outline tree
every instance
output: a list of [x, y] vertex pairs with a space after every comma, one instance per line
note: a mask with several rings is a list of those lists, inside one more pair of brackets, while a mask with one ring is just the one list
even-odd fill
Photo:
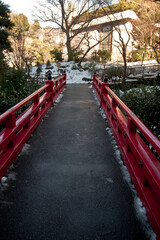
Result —
[[25, 53], [25, 42], [27, 35], [28, 37], [29, 24], [28, 19], [25, 15], [20, 13], [21, 14], [11, 14], [11, 19], [14, 24], [14, 26], [10, 31], [12, 46], [13, 50], [13, 54], [11, 55], [11, 59], [13, 66], [17, 69], [21, 69], [25, 67], [24, 58], [23, 60]]
[[138, 4], [138, 9], [137, 14], [139, 18], [137, 20], [134, 25], [134, 37], [136, 41], [140, 47], [146, 49], [147, 54], [148, 52], [149, 59], [153, 58], [153, 53], [155, 53], [155, 56], [158, 63], [160, 63], [160, 25], [159, 27], [160, 19], [160, 6], [159, 4], [154, 2], [154, 1], [149, 0], [144, 2], [143, 3], [143, 4], [136, 3]]
[[[112, 44], [117, 48], [123, 59], [124, 66], [123, 71], [123, 83], [125, 83], [126, 76], [127, 70], [127, 54], [129, 47], [131, 43], [132, 33], [132, 25], [128, 20], [125, 15], [124, 11], [127, 10], [135, 10], [137, 7], [136, 3], [132, 1], [120, 0], [118, 4], [114, 5], [110, 5], [108, 4], [107, 8], [103, 6], [104, 4], [103, 0], [98, 0], [104, 12], [103, 15], [105, 15], [108, 22], [109, 20], [110, 22], [111, 27], [112, 25], [114, 35], [112, 40]], [[133, 19], [135, 18], [136, 20], [136, 13], [135, 15], [133, 11]]]
[[29, 34], [31, 38], [38, 38], [40, 33], [41, 28], [40, 24], [37, 20], [35, 21], [34, 22], [34, 23], [30, 25], [29, 30]]
[[54, 59], [56, 62], [63, 61], [62, 54], [63, 54], [61, 50], [55, 49], [50, 51], [51, 59]]
[[92, 59], [96, 61], [97, 62], [99, 62], [103, 64], [104, 70], [103, 68], [102, 80], [104, 80], [106, 67], [106, 62], [110, 60], [111, 56], [111, 52], [108, 50], [100, 50], [93, 52], [92, 57]]
[[[73, 60], [73, 58], [72, 54], [70, 54], [73, 50], [72, 45], [73, 39], [79, 34], [86, 30], [89, 25], [90, 21], [95, 17], [96, 11], [97, 11], [99, 7], [97, 1], [96, 3], [89, 0], [83, 0], [80, 2], [74, 2], [71, 0], [45, 0], [45, 4], [41, 3], [39, 7], [36, 7], [38, 10], [37, 14], [36, 14], [39, 21], [46, 22], [53, 22], [53, 24], [55, 24], [62, 30], [65, 35], [66, 46], [67, 50], [68, 57], [68, 61]], [[75, 32], [73, 31], [75, 24], [79, 25]], [[93, 10], [91, 15], [85, 13], [90, 11]], [[81, 21], [83, 17], [84, 19], [85, 17], [85, 21]], [[76, 50], [76, 47], [74, 47], [74, 50]]]
[[8, 41], [9, 34], [8, 29], [11, 29], [13, 25], [10, 19], [9, 12], [10, 14], [9, 6], [4, 4], [1, 0], [0, 3], [0, 82], [2, 89], [5, 85], [5, 63], [4, 50], [8, 50], [11, 51], [11, 45], [9, 39]]

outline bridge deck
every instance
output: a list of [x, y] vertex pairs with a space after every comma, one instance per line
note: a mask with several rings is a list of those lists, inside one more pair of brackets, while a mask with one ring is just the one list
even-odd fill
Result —
[[91, 90], [87, 85], [69, 85], [64, 94], [63, 100], [50, 111], [45, 119], [29, 140], [30, 150], [25, 154], [20, 156], [16, 162], [15, 167], [15, 171], [17, 174], [16, 181], [12, 182], [9, 188], [3, 192], [3, 197], [0, 210], [1, 219], [0, 228], [0, 239], [25, 240], [31, 239], [44, 240], [101, 240], [106, 239], [110, 240], [114, 239], [139, 240], [147, 239], [144, 233], [141, 229], [140, 224], [136, 218], [133, 202], [133, 198], [132, 193], [127, 184], [123, 179], [122, 174], [116, 161], [110, 139], [105, 130], [106, 126], [105, 122], [98, 113], [98, 107], [95, 103]]

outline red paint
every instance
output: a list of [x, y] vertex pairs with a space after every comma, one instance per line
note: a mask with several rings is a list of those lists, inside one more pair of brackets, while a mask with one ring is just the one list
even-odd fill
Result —
[[[29, 138], [44, 116], [50, 107], [53, 105], [54, 101], [66, 86], [66, 73], [62, 76], [53, 81], [46, 81], [46, 85], [41, 88], [17, 104], [1, 115], [0, 116], [0, 123], [5, 123], [5, 127], [0, 133], [0, 180], [13, 161], [17, 156], [23, 147], [26, 142]], [[27, 104], [31, 103], [28, 108], [24, 111], [17, 117], [16, 116], [17, 111]]]
[[152, 133], [137, 117], [117, 96], [109, 87], [109, 83], [108, 85], [104, 83], [94, 75], [93, 78], [93, 86], [100, 101], [100, 104], [103, 109], [113, 133], [118, 146], [122, 155], [124, 161], [127, 167], [130, 174], [135, 187], [140, 198], [146, 210], [148, 218], [157, 236], [157, 239], [160, 240], [160, 163], [143, 140], [139, 133], [150, 143], [159, 156], [160, 154], [160, 142]]

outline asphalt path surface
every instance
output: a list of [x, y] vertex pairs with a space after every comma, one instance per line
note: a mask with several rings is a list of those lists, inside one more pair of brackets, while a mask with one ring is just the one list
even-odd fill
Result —
[[47, 115], [27, 143], [29, 148], [25, 153], [20, 155], [16, 160], [11, 175], [16, 174], [16, 179], [10, 181], [9, 186], [5, 190], [0, 192], [0, 240], [105, 240], [145, 240], [147, 239], [140, 223], [136, 216], [133, 193], [123, 178], [122, 173], [115, 158], [111, 139], [106, 130], [107, 124], [98, 112], [98, 106], [95, 102], [92, 91], [88, 85], [80, 85], [68, 85], [64, 93], [63, 99], [47, 113]]

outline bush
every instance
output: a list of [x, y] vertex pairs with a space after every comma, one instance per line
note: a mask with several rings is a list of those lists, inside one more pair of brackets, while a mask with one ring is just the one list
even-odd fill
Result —
[[55, 49], [51, 51], [50, 52], [51, 58], [55, 60], [56, 62], [60, 62], [63, 61], [62, 54], [63, 54], [61, 50]]
[[96, 72], [97, 69], [96, 64], [97, 63], [92, 62], [88, 62], [90, 63], [85, 64], [85, 68], [92, 74], [95, 72]]
[[6, 72], [6, 83], [4, 89], [0, 88], [0, 114], [1, 114], [25, 98], [29, 95], [39, 87], [38, 85], [31, 85], [28, 83], [27, 82], [27, 78], [24, 70], [16, 70], [8, 69]]
[[129, 62], [142, 61], [143, 59], [143, 61], [148, 59], [148, 55], [147, 50], [148, 49], [144, 48], [137, 47], [137, 49], [132, 51], [128, 60]]
[[107, 71], [107, 75], [110, 80], [112, 77], [117, 77], [121, 78], [123, 75], [123, 68], [121, 67], [111, 67], [106, 70]]
[[83, 51], [81, 50], [73, 50], [69, 52], [69, 59], [73, 59], [74, 62], [77, 63], [79, 62], [83, 53]]
[[108, 50], [97, 50], [99, 51], [94, 51], [92, 54], [92, 60], [98, 62], [103, 63], [104, 64], [110, 60], [111, 56], [111, 52]]
[[125, 92], [123, 96], [121, 98], [125, 103], [150, 130], [159, 138], [160, 138], [160, 120], [159, 122], [160, 116], [160, 107], [159, 109], [160, 103], [160, 88], [155, 86], [150, 87], [140, 86], [139, 88], [133, 89]]

